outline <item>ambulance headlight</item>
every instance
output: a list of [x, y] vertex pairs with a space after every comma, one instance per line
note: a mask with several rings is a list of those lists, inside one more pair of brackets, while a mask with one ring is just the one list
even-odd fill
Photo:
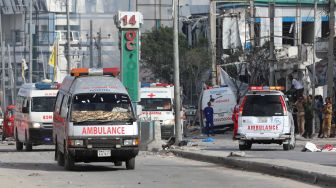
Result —
[[84, 141], [82, 140], [68, 140], [68, 144], [71, 146], [79, 146], [79, 147], [84, 145]]
[[83, 140], [74, 140], [74, 146], [83, 146], [84, 144]]
[[124, 144], [122, 145], [126, 146], [130, 146], [133, 145], [133, 139], [127, 139], [129, 140], [124, 140]]
[[165, 120], [163, 121], [163, 125], [174, 125], [175, 124], [175, 120], [173, 119], [168, 119], [170, 120]]
[[39, 123], [33, 123], [32, 127], [35, 128], [40, 128], [41, 126], [41, 124]]

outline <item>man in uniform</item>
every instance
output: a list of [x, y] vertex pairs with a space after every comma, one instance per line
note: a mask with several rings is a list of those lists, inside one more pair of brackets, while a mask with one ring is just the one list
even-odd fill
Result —
[[323, 124], [324, 134], [323, 138], [327, 138], [330, 137], [331, 124], [332, 116], [332, 105], [331, 98], [329, 97], [326, 98], [326, 103], [323, 110], [324, 115]]
[[214, 125], [213, 122], [213, 108], [211, 106], [211, 102], [208, 102], [208, 106], [206, 108], [205, 107], [203, 111], [206, 121], [206, 132], [208, 137], [209, 137], [210, 131], [210, 129], [212, 129]]

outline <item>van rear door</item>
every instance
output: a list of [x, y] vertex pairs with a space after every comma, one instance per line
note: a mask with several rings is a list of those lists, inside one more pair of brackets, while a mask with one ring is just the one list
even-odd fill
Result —
[[275, 134], [282, 133], [284, 124], [285, 117], [283, 106], [281, 102], [281, 97], [283, 96], [277, 95], [263, 95], [257, 94], [259, 95], [248, 95], [244, 104], [242, 108], [242, 112], [240, 120], [240, 124], [239, 126], [240, 132], [249, 133], [259, 134], [263, 135], [269, 133]]

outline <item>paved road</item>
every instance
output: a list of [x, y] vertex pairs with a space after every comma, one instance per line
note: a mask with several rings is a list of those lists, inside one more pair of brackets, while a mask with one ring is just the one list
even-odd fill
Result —
[[[301, 150], [303, 149], [306, 142], [312, 142], [319, 146], [322, 146], [326, 144], [333, 144], [336, 148], [336, 138], [320, 139], [315, 138], [311, 140], [301, 139], [297, 141], [295, 150], [287, 151], [283, 151], [282, 145], [272, 144], [253, 144], [251, 151], [245, 151], [247, 157], [265, 158], [272, 159], [284, 159], [293, 160], [312, 163], [329, 166], [336, 166], [336, 152], [328, 152], [330, 153], [322, 152], [302, 152]], [[195, 137], [195, 135], [188, 138], [196, 142], [199, 144], [199, 147], [205, 150], [230, 152], [233, 151], [239, 151], [238, 146], [238, 141], [232, 141], [232, 132], [226, 132], [228, 133], [213, 136], [216, 142], [210, 143], [206, 143], [202, 142], [202, 139], [192, 139], [190, 138]]]
[[125, 170], [125, 167], [115, 167], [110, 163], [101, 163], [79, 164], [74, 172], [65, 171], [53, 161], [53, 154], [52, 147], [44, 146], [35, 147], [34, 152], [15, 152], [15, 145], [0, 144], [0, 187], [8, 188], [25, 187], [23, 188], [40, 187], [63, 187], [97, 187], [101, 188], [106, 187], [110, 188], [115, 187], [125, 188], [132, 187], [141, 188], [158, 187], [162, 188], [183, 187], [203, 188], [208, 187], [214, 188], [219, 187], [246, 187], [253, 188], [266, 187], [289, 188], [294, 187], [315, 187], [291, 180], [255, 173], [233, 170], [207, 163], [200, 162], [179, 158], [169, 155], [155, 155], [148, 153], [141, 153], [136, 159], [136, 169], [131, 171]]

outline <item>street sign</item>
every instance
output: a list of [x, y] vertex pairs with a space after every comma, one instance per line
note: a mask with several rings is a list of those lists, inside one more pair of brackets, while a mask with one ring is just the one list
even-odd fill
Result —
[[119, 11], [118, 14], [118, 19], [117, 26], [122, 29], [127, 28], [131, 28], [136, 29], [140, 28], [140, 27], [143, 22], [143, 17], [141, 13], [139, 12], [123, 12]]
[[139, 30], [135, 29], [127, 29], [121, 31], [122, 40], [121, 43], [122, 47], [121, 48], [121, 59], [122, 57], [121, 66], [121, 79], [123, 83], [127, 89], [132, 101], [136, 103], [139, 99], [139, 93], [138, 95], [139, 86]]
[[120, 37], [121, 51], [121, 80], [124, 85], [127, 89], [130, 96], [132, 102], [139, 102], [139, 59], [140, 47], [139, 38], [140, 33], [139, 29], [143, 21], [142, 14], [139, 12], [120, 12], [119, 10], [117, 20], [117, 25], [120, 29], [121, 39]]

